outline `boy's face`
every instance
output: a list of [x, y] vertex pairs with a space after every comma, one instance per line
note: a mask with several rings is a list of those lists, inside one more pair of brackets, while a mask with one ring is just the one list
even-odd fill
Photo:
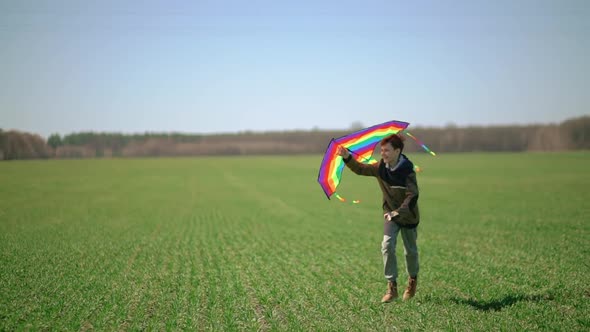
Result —
[[381, 152], [381, 157], [384, 161], [385, 162], [390, 164], [396, 162], [401, 151], [400, 149], [394, 149], [392, 145], [388, 143], [389, 144], [382, 145], [381, 147], [380, 154]]

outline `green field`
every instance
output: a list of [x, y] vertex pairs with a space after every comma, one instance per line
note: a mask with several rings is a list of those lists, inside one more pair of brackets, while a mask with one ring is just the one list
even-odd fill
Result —
[[[590, 152], [537, 154], [443, 154], [435, 158], [422, 153], [409, 156], [425, 170], [419, 174], [421, 219], [418, 237], [421, 267], [417, 296], [410, 302], [379, 303], [387, 285], [382, 275], [380, 194], [375, 179], [356, 176], [345, 169], [340, 195], [363, 201], [356, 205], [327, 200], [316, 180], [321, 156], [148, 159], [18, 161], [0, 163], [0, 330], [247, 330], [358, 331], [435, 330], [590, 330]], [[405, 264], [400, 238], [397, 252], [400, 265], [400, 291], [406, 286]]]

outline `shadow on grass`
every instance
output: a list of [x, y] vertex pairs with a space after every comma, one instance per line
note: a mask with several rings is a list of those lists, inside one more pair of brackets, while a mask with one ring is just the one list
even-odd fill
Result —
[[552, 295], [546, 294], [548, 295], [508, 295], [503, 298], [494, 300], [487, 301], [483, 301], [472, 299], [467, 299], [453, 298], [450, 300], [458, 304], [468, 305], [479, 311], [500, 311], [504, 308], [511, 306], [516, 303], [524, 301], [533, 302], [549, 301], [554, 299]]

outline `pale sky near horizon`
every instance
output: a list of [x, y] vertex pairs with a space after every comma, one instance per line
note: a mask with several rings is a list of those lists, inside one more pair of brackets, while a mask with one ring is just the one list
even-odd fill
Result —
[[380, 1], [154, 1], [0, 0], [0, 128], [34, 132], [46, 137], [53, 133], [66, 134], [83, 131], [134, 133], [151, 132], [203, 133], [308, 129], [345, 129], [357, 121], [366, 126], [390, 120], [404, 120], [413, 126], [478, 125], [554, 123], [590, 113], [590, 1], [503, 0], [499, 1]]

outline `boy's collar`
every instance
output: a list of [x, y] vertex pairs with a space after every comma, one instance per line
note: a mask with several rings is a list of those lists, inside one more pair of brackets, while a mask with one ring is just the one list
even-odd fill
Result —
[[386, 168], [391, 171], [393, 171], [398, 168], [405, 159], [405, 158], [401, 152], [396, 163], [393, 167], [388, 163], [385, 164]]

